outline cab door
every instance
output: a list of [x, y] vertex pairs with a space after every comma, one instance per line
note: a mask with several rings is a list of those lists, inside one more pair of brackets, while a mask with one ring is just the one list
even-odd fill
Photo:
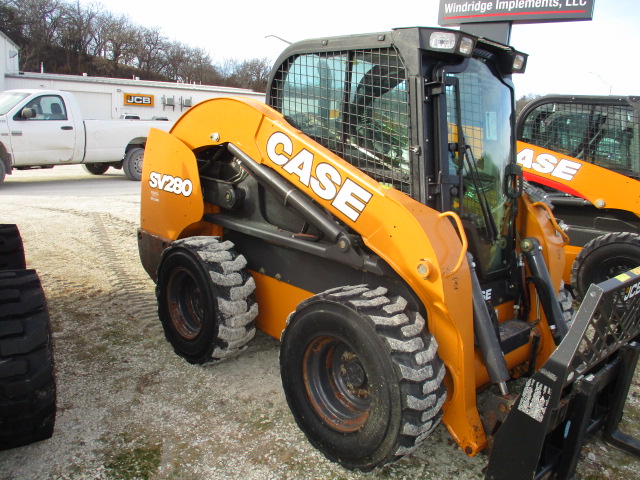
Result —
[[58, 95], [47, 94], [38, 96], [29, 100], [18, 113], [8, 119], [9, 129], [9, 135], [13, 152], [14, 166], [23, 166], [57, 164], [73, 161], [77, 138], [77, 134], [73, 119], [62, 97]]

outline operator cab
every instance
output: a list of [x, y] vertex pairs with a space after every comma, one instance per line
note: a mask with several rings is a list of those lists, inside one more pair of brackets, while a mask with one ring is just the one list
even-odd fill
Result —
[[455, 30], [414, 27], [397, 29], [390, 32], [304, 41], [290, 46], [279, 58], [270, 80], [271, 89], [267, 94], [267, 103], [282, 113], [289, 122], [313, 139], [389, 188], [394, 188], [439, 211], [454, 210], [462, 218], [481, 281], [503, 280], [514, 263], [516, 201], [522, 185], [519, 169], [515, 163], [514, 94], [510, 78], [512, 73], [524, 71], [527, 56], [508, 47]]

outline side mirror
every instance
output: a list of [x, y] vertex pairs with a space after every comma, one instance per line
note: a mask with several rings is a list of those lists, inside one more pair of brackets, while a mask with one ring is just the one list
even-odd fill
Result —
[[20, 116], [23, 119], [29, 119], [34, 118], [36, 117], [36, 113], [35, 109], [26, 107], [21, 111]]

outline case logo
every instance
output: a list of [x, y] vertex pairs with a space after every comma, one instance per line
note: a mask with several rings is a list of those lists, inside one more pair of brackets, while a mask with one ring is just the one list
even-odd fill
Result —
[[365, 209], [373, 194], [349, 178], [343, 179], [339, 171], [331, 164], [324, 162], [315, 162], [314, 154], [304, 148], [294, 155], [293, 150], [293, 142], [285, 133], [277, 132], [272, 134], [267, 143], [266, 150], [270, 160], [286, 172], [297, 177], [298, 182], [309, 188], [319, 197], [324, 200], [331, 201], [331, 205], [355, 223]]
[[533, 149], [525, 148], [517, 154], [517, 163], [526, 169], [545, 174], [567, 181], [571, 181], [574, 177], [582, 165], [580, 163], [563, 158], [559, 160], [556, 156], [549, 153], [540, 153], [536, 156]]

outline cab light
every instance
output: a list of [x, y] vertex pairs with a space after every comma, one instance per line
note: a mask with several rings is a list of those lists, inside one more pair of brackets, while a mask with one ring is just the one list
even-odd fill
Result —
[[429, 43], [430, 47], [434, 49], [441, 50], [450, 50], [454, 48], [456, 44], [456, 34], [451, 32], [433, 32], [430, 36]]
[[525, 59], [524, 55], [518, 54], [514, 56], [513, 63], [513, 70], [515, 71], [519, 71], [523, 69], [525, 63]]
[[474, 42], [471, 38], [467, 37], [462, 37], [458, 50], [460, 54], [467, 55], [471, 55], [472, 52], [474, 47]]

